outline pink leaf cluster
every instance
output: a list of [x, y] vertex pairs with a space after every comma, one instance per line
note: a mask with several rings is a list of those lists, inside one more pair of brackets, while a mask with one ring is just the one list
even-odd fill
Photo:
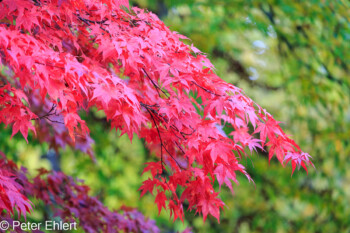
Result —
[[[307, 165], [312, 165], [308, 155], [301, 151], [298, 145], [284, 133], [279, 124], [268, 112], [253, 101], [240, 89], [218, 77], [212, 64], [203, 53], [192, 45], [184, 43], [187, 38], [172, 31], [151, 12], [135, 8], [127, 9], [128, 1], [96, 0], [52, 0], [48, 1], [4, 0], [0, 2], [0, 66], [9, 68], [14, 74], [0, 77], [0, 122], [13, 127], [13, 135], [20, 131], [27, 140], [28, 129], [34, 131], [33, 120], [37, 126], [36, 131], [40, 140], [46, 140], [42, 135], [50, 135], [47, 140], [54, 148], [68, 145], [92, 154], [88, 146], [92, 141], [89, 135], [90, 131], [86, 123], [79, 115], [79, 111], [88, 111], [92, 108], [103, 111], [112, 127], [132, 139], [134, 135], [144, 139], [149, 149], [158, 156], [159, 161], [148, 163], [144, 171], [151, 171], [152, 178], [145, 180], [140, 188], [142, 195], [157, 190], [155, 200], [160, 212], [163, 208], [169, 210], [174, 219], [184, 219], [183, 202], [188, 203], [189, 208], [202, 215], [205, 220], [209, 214], [218, 219], [224, 204], [215, 188], [215, 181], [233, 190], [232, 183], [238, 183], [237, 172], [252, 180], [240, 161], [249, 151], [265, 149], [269, 151], [269, 160], [275, 155], [280, 162], [291, 162], [293, 169], [299, 164], [307, 170]], [[56, 175], [49, 180], [52, 194], [58, 191], [54, 189], [66, 176]], [[223, 128], [230, 130], [229, 136], [224, 133]]]

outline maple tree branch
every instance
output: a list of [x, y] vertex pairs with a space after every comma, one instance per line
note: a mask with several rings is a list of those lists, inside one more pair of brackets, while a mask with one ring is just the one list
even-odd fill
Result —
[[85, 23], [89, 26], [91, 26], [90, 22], [88, 22], [90, 21], [86, 19], [81, 17], [82, 16], [77, 15], [78, 19], [84, 22]]
[[[54, 103], [48, 113], [38, 118], [45, 118], [52, 115], [52, 112], [55, 110], [56, 106]], [[56, 110], [55, 113], [56, 115]]]
[[82, 21], [89, 26], [91, 26], [91, 23], [96, 24], [100, 24], [100, 29], [101, 29], [106, 32], [110, 34], [110, 32], [106, 29], [102, 27], [102, 25], [106, 25], [107, 24], [103, 24], [108, 20], [96, 21], [90, 20], [82, 17], [78, 14], [75, 15], [79, 18], [78, 19]]
[[59, 115], [57, 113], [56, 110], [57, 105], [55, 104], [53, 104], [50, 110], [49, 111], [49, 112], [42, 116], [37, 117], [36, 119], [45, 119], [53, 123], [64, 124], [64, 123], [59, 121], [51, 120], [49, 117], [54, 115], [57, 116]]
[[75, 14], [80, 20], [86, 22], [87, 24], [90, 23], [104, 25], [104, 23], [108, 21], [108, 19], [105, 19], [100, 21], [87, 19], [80, 16], [82, 15], [79, 14]]
[[[172, 133], [180, 140], [185, 139], [183, 140], [187, 140], [186, 136], [188, 136], [192, 135], [195, 131], [190, 125], [192, 132], [190, 133], [186, 133], [181, 131], [174, 125], [170, 125], [171, 130], [172, 128]], [[166, 122], [164, 123], [168, 124], [168, 119], [167, 119], [163, 116], [158, 114], [158, 112], [151, 107], [158, 107], [159, 109], [159, 105], [155, 104], [153, 105], [149, 105], [142, 103], [143, 104], [149, 106], [149, 110], [153, 112], [155, 117], [161, 122]], [[182, 138], [177, 135], [176, 132], [180, 134], [182, 137]], [[164, 126], [168, 131], [168, 129], [165, 124]]]
[[39, 0], [32, 0], [35, 6], [41, 6], [41, 1]]
[[148, 104], [142, 103], [140, 104], [145, 105], [149, 107], [159, 107], [159, 105], [157, 104], [150, 105]]
[[175, 141], [174, 142], [181, 151], [184, 155], [185, 153], [185, 152], [181, 146]]
[[155, 87], [158, 93], [159, 97], [161, 97], [159, 90], [168, 98], [170, 97], [170, 95], [162, 90], [157, 84], [153, 81], [145, 70], [146, 69], [142, 68], [141, 69], [147, 77], [152, 83], [154, 87]]
[[165, 151], [167, 152], [170, 157], [174, 160], [179, 167], [180, 168], [186, 170], [186, 168], [183, 168], [178, 162], [171, 154], [165, 146], [164, 147]]
[[66, 69], [63, 67], [57, 66], [49, 64], [39, 63], [41, 62], [35, 62], [35, 64], [44, 65], [44, 66], [48, 66], [61, 69]]
[[225, 95], [220, 95], [215, 93], [215, 92], [209, 90], [201, 86], [194, 81], [191, 82], [196, 85], [198, 87], [211, 94], [222, 97]]
[[148, 107], [144, 105], [141, 103], [142, 106], [146, 108], [146, 109], [149, 113], [154, 123], [157, 130], [161, 145], [161, 159], [162, 173], [163, 175], [165, 168], [164, 170], [163, 159], [163, 143], [159, 129], [157, 124], [156, 123], [156, 122], [151, 112], [148, 108]]
[[115, 19], [120, 20], [125, 22], [129, 22], [129, 25], [132, 27], [136, 27], [140, 24], [136, 23], [141, 21], [147, 24], [147, 25], [151, 25], [150, 24], [148, 21], [139, 19], [129, 19], [121, 18], [116, 15], [112, 15], [114, 14], [110, 15], [114, 18], [117, 18]]
[[[146, 104], [140, 103], [142, 107], [143, 106], [147, 110], [151, 117], [154, 123], [157, 130], [161, 145], [161, 156], [162, 172], [162, 174], [164, 169], [163, 162], [163, 148], [176, 163], [179, 167], [179, 168], [184, 169], [178, 162], [170, 153], [166, 147], [165, 146], [163, 142], [159, 128], [159, 127], [156, 122], [154, 116], [155, 113], [152, 114], [152, 109], [149, 109]], [[158, 119], [159, 121], [159, 118]]]
[[3, 22], [0, 22], [0, 24], [1, 24], [5, 25], [9, 27], [11, 24]]

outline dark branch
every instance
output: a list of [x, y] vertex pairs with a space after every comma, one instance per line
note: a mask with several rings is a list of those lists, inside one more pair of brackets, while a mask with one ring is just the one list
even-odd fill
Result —
[[153, 81], [145, 70], [146, 69], [142, 68], [141, 69], [149, 80], [150, 80], [153, 85], [157, 91], [160, 98], [161, 96], [159, 90], [168, 98], [170, 97], [170, 95], [162, 90], [157, 84]]

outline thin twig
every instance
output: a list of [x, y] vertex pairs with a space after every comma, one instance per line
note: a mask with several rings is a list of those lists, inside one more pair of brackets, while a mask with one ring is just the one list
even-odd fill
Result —
[[[156, 127], [160, 141], [161, 145], [161, 159], [162, 173], [163, 175], [163, 173], [165, 169], [164, 170], [163, 159], [163, 143], [159, 129], [157, 124], [156, 123], [156, 122], [150, 110], [144, 105], [143, 105], [149, 113]], [[141, 104], [142, 106], [142, 103]]]
[[164, 95], [168, 98], [170, 97], [168, 93], [165, 92], [153, 81], [145, 70], [146, 69], [142, 68], [141, 69], [147, 77], [152, 83], [156, 89], [158, 93], [159, 97], [161, 97], [159, 90], [163, 92]]
[[196, 85], [198, 87], [211, 94], [222, 97], [223, 96], [225, 95], [221, 95], [214, 93], [214, 92], [207, 89], [203, 87], [196, 83], [197, 82], [192, 81], [192, 83]]
[[44, 65], [44, 66], [48, 66], [61, 69], [66, 69], [63, 67], [57, 66], [49, 64], [39, 63], [41, 62], [35, 62], [35, 64]]

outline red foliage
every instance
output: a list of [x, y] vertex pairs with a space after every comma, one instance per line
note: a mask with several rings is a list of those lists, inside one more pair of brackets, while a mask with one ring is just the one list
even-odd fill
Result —
[[[0, 173], [0, 211], [6, 210], [13, 215], [13, 210], [17, 211], [19, 215], [23, 214], [25, 217], [27, 212], [28, 212], [32, 209], [31, 204], [27, 197], [22, 194], [21, 191], [23, 188], [16, 180], [16, 176], [12, 173], [3, 168], [9, 165], [4, 162], [4, 160], [0, 160], [0, 164], [1, 168]], [[14, 164], [11, 162], [12, 166]]]
[[[55, 215], [68, 222], [75, 222], [79, 219], [79, 223], [85, 232], [118, 232], [122, 231], [127, 232], [160, 232], [156, 226], [154, 221], [146, 219], [141, 213], [134, 209], [124, 207], [117, 211], [111, 211], [106, 207], [95, 197], [88, 197], [89, 187], [60, 172], [50, 172], [44, 169], [40, 170], [38, 175], [30, 182], [26, 177], [26, 169], [18, 170], [17, 166], [11, 161], [7, 161], [1, 158], [0, 162], [3, 173], [10, 174], [16, 174], [11, 177], [16, 177], [17, 181], [11, 180], [10, 183], [0, 175], [0, 190], [7, 189], [8, 197], [11, 201], [11, 205], [4, 208], [11, 213], [15, 205], [18, 212], [24, 214], [31, 209], [30, 202], [15, 186], [20, 186], [19, 183], [23, 185], [20, 189], [26, 195], [43, 201], [48, 208], [52, 209]], [[2, 218], [6, 219], [10, 218], [9, 214], [3, 214]], [[1, 191], [1, 201], [7, 200]]]
[[[45, 140], [56, 149], [68, 145], [91, 154], [89, 128], [77, 113], [81, 110], [87, 111], [93, 107], [104, 112], [112, 127], [129, 136], [130, 140], [136, 135], [145, 139], [148, 146], [161, 160], [156, 163], [148, 163], [144, 171], [151, 171], [152, 179], [146, 180], [140, 188], [141, 196], [156, 189], [157, 195], [155, 200], [159, 209], [168, 209], [173, 217], [183, 219], [183, 203], [188, 202], [189, 208], [203, 215], [204, 221], [209, 213], [219, 220], [220, 212], [224, 205], [214, 187], [215, 180], [227, 186], [232, 190], [232, 181], [237, 183], [236, 172], [242, 173], [251, 180], [240, 160], [250, 150], [269, 148], [269, 160], [275, 155], [282, 164], [291, 161], [292, 167], [312, 165], [308, 154], [302, 152], [297, 144], [286, 135], [271, 115], [245, 95], [242, 90], [222, 80], [215, 74], [213, 66], [203, 53], [193, 46], [186, 45], [183, 41], [187, 38], [169, 30], [154, 14], [137, 8], [126, 9], [127, 1], [97, 0], [53, 0], [49, 1], [33, 0], [2, 0], [0, 4], [0, 67], [8, 67], [11, 71], [9, 75], [0, 75], [0, 122], [13, 127], [13, 135], [20, 131], [27, 140], [28, 128], [37, 133], [39, 140]], [[85, 230], [108, 229], [117, 225], [118, 229], [124, 229], [122, 219], [128, 216], [113, 215], [96, 200], [86, 196], [87, 187], [75, 184], [72, 179], [59, 172], [44, 179], [38, 176], [28, 192], [50, 204], [47, 192], [53, 195], [57, 203], [66, 207], [63, 211], [56, 209], [57, 213], [66, 219], [73, 215], [88, 223], [92, 213], [100, 217], [100, 222], [83, 226]], [[4, 181], [1, 187], [8, 187], [9, 181]], [[229, 135], [224, 134], [223, 127], [230, 131]], [[90, 209], [89, 213], [81, 210], [86, 206]], [[31, 121], [35, 119], [36, 131]], [[62, 183], [69, 184], [61, 188]]]

